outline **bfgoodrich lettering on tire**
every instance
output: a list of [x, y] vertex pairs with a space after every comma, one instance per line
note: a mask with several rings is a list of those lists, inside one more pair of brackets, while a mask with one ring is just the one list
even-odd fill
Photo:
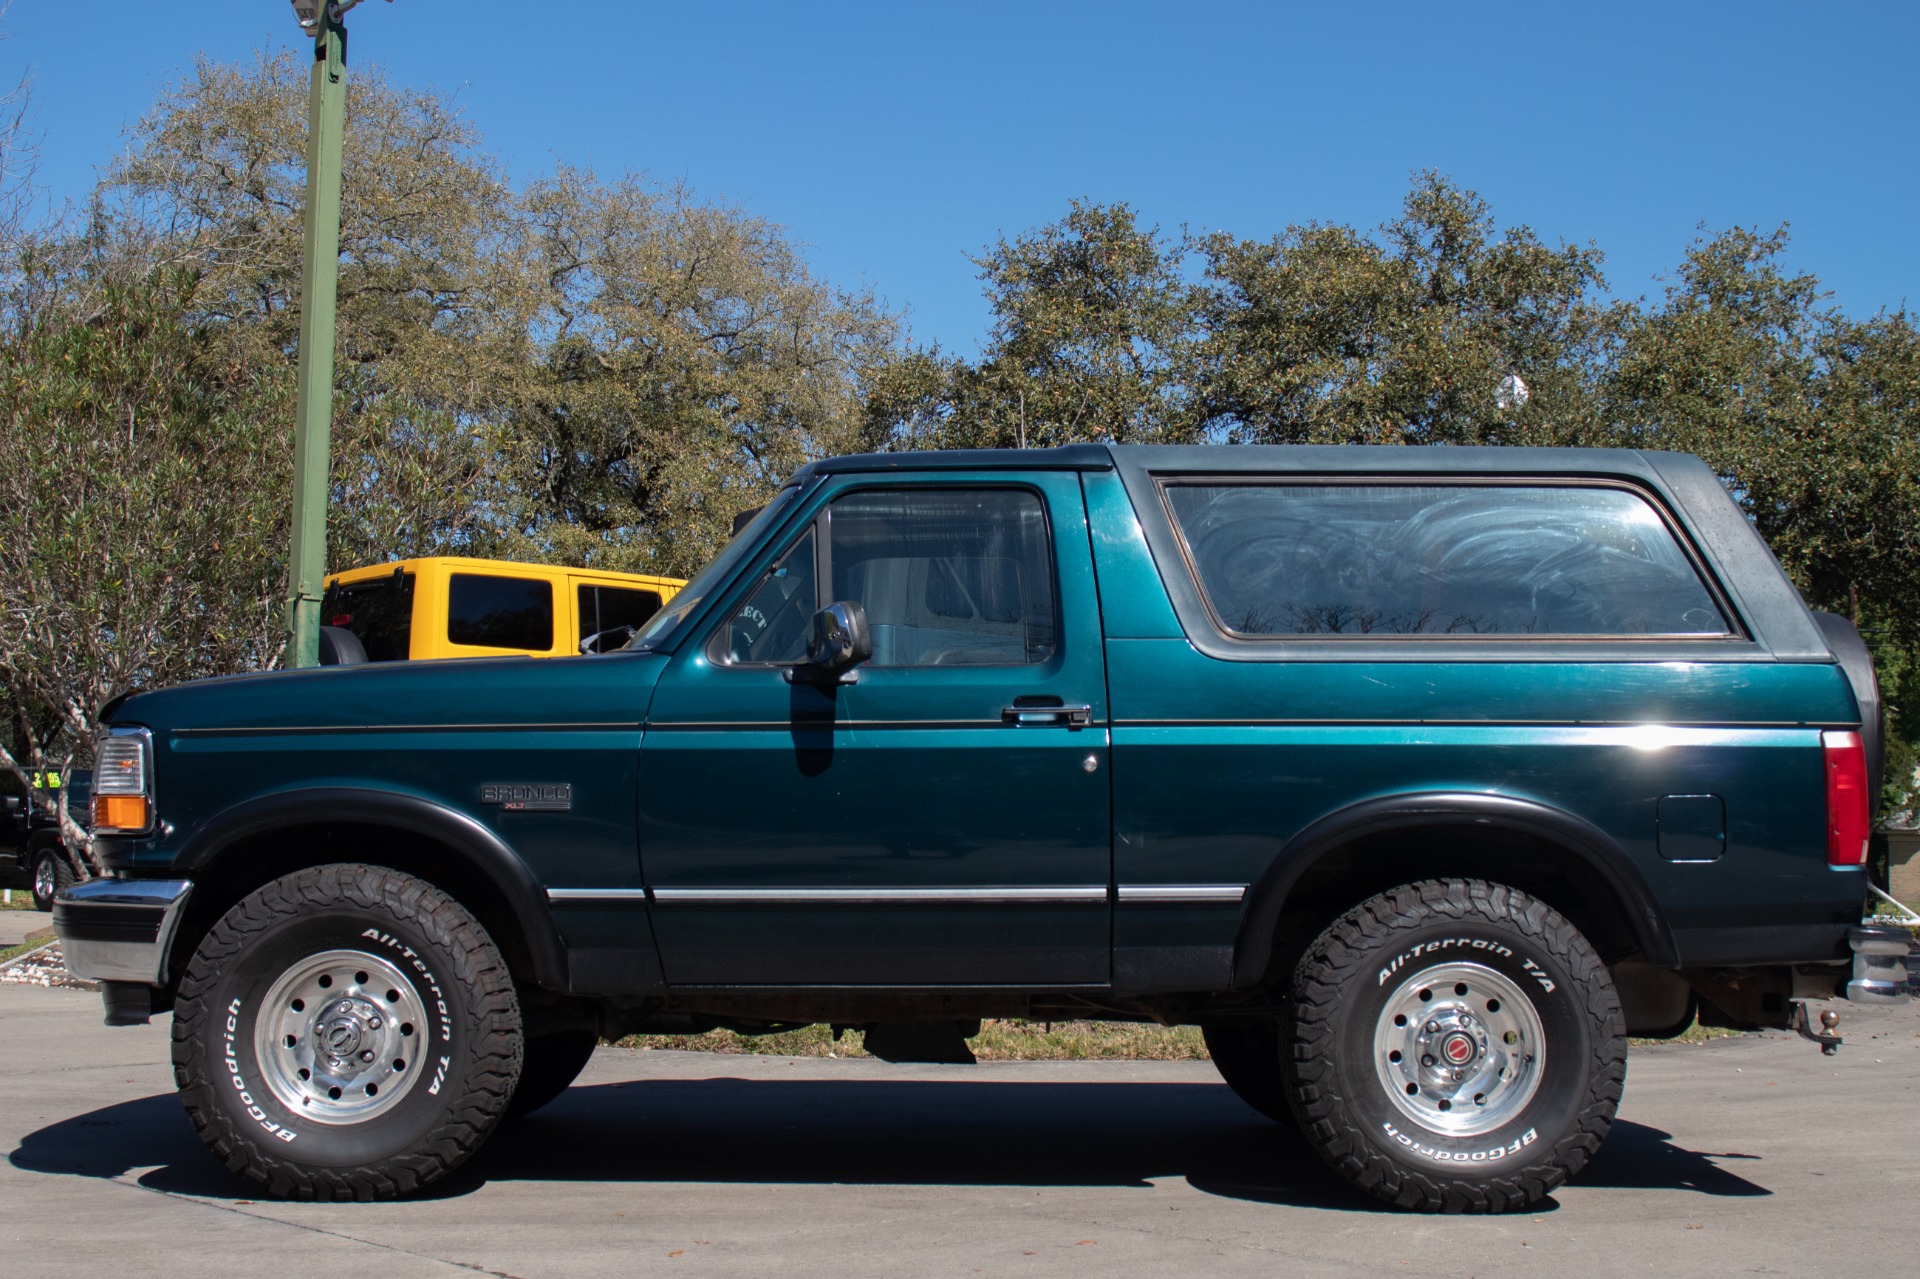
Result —
[[1605, 967], [1580, 933], [1552, 908], [1516, 890], [1481, 880], [1429, 880], [1393, 889], [1355, 907], [1318, 938], [1295, 971], [1293, 1035], [1287, 1060], [1290, 1100], [1306, 1138], [1343, 1178], [1382, 1200], [1424, 1211], [1487, 1212], [1521, 1210], [1575, 1175], [1599, 1147], [1617, 1110], [1625, 1073], [1624, 1019]]
[[201, 941], [181, 982], [173, 1030], [174, 1075], [184, 1104], [203, 1140], [233, 1170], [280, 1196], [329, 1200], [390, 1198], [426, 1186], [465, 1161], [497, 1124], [513, 1093], [521, 1059], [520, 1017], [513, 982], [499, 951], [473, 916], [444, 893], [406, 874], [367, 865], [331, 865], [300, 871], [272, 882], [236, 904]]

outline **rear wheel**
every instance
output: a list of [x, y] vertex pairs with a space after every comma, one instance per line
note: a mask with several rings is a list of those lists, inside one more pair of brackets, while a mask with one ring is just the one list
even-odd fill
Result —
[[1435, 880], [1395, 888], [1356, 907], [1320, 936], [1303, 957], [1294, 979], [1294, 1034], [1287, 1062], [1290, 1100], [1310, 1144], [1349, 1182], [1380, 1199], [1424, 1211], [1481, 1212], [1522, 1210], [1577, 1174], [1600, 1145], [1617, 1110], [1626, 1070], [1623, 1019], [1607, 970], [1581, 934], [1551, 907], [1511, 888], [1476, 880]]
[[230, 909], [199, 944], [180, 985], [173, 1030], [173, 1061], [182, 1100], [201, 1137], [229, 1168], [277, 1194], [304, 1199], [377, 1199], [406, 1194], [441, 1178], [471, 1155], [502, 1117], [514, 1089], [521, 1058], [520, 1019], [513, 981], [497, 948], [471, 913], [440, 891], [402, 872], [364, 865], [333, 865], [295, 872], [258, 890]]

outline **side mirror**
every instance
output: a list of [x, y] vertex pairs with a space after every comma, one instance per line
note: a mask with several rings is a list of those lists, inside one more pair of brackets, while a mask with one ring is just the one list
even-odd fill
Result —
[[811, 621], [807, 661], [789, 672], [789, 681], [829, 684], [854, 682], [858, 678], [855, 668], [873, 656], [872, 638], [864, 608], [857, 602], [842, 601], [831, 604], [814, 615]]
[[636, 632], [636, 627], [629, 625], [623, 625], [594, 633], [580, 641], [579, 652], [583, 654], [595, 654], [613, 651], [624, 645]]

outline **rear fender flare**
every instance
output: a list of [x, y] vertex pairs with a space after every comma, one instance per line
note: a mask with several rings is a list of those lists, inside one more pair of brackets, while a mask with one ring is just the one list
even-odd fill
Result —
[[1519, 831], [1548, 841], [1599, 876], [1623, 908], [1627, 924], [1645, 960], [1657, 967], [1676, 968], [1680, 960], [1671, 929], [1638, 867], [1615, 839], [1581, 817], [1535, 801], [1481, 793], [1432, 792], [1381, 797], [1360, 802], [1321, 817], [1290, 840], [1250, 889], [1235, 952], [1234, 985], [1237, 989], [1261, 982], [1273, 947], [1275, 927], [1290, 895], [1307, 873], [1324, 858], [1359, 839], [1401, 829], [1463, 827]]

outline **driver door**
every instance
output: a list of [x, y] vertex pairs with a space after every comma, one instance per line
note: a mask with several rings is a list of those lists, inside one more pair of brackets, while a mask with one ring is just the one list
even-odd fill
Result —
[[[642, 855], [666, 977], [672, 986], [785, 984], [1099, 986], [1109, 982], [1111, 857], [1104, 663], [1079, 476], [1059, 471], [1010, 482], [1005, 475], [833, 475], [817, 494], [811, 510], [711, 621], [702, 643], [685, 645], [658, 685], [642, 750]], [[849, 683], [825, 687], [788, 681], [815, 611], [836, 599], [862, 604], [876, 651]]]

